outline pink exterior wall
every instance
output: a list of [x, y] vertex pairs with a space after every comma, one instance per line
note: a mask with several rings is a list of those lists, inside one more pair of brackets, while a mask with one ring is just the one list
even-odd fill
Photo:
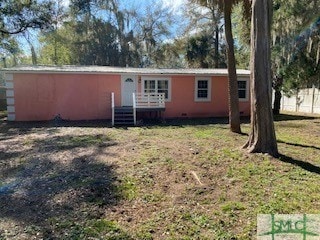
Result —
[[16, 121], [32, 121], [51, 120], [59, 113], [62, 119], [71, 120], [111, 119], [111, 92], [115, 92], [115, 100], [117, 105], [120, 105], [121, 97], [121, 81], [119, 75], [69, 74], [14, 74], [14, 91], [15, 105]]
[[185, 116], [190, 117], [203, 117], [224, 116], [228, 116], [228, 102], [226, 92], [226, 77], [219, 77], [211, 78], [211, 102], [195, 102], [195, 77], [191, 76], [179, 76], [172, 78], [172, 93], [173, 91], [171, 102], [166, 103], [166, 108], [165, 117], [181, 117]]
[[[116, 106], [121, 106], [121, 75], [73, 73], [64, 74], [60, 73], [35, 73], [21, 74], [13, 73], [15, 108], [15, 121], [35, 121], [50, 120], [59, 114], [63, 120], [71, 120], [111, 119], [111, 92], [115, 92], [115, 102]], [[163, 115], [165, 118], [188, 117], [215, 117], [228, 116], [228, 97], [227, 76], [215, 76], [211, 77], [211, 101], [205, 102], [195, 102], [195, 76], [180, 76], [175, 75], [171, 77], [171, 101], [166, 102], [166, 109]], [[244, 102], [240, 102], [240, 111], [242, 116], [250, 116], [250, 100]], [[141, 84], [143, 77], [139, 76], [138, 92], [141, 92]]]
[[[171, 101], [166, 101], [166, 109], [163, 115], [166, 118], [171, 118], [188, 117], [192, 118], [207, 117], [221, 117], [228, 116], [228, 81], [227, 76], [215, 76], [211, 77], [211, 101], [199, 102], [195, 101], [195, 76], [171, 76]], [[239, 101], [239, 110], [242, 116], [250, 116], [250, 101], [248, 97], [248, 101]], [[140, 82], [138, 89], [140, 92], [142, 88]], [[159, 78], [166, 78], [166, 76], [159, 76]], [[244, 78], [242, 79], [246, 80], [249, 78]], [[249, 88], [249, 84], [247, 87]]]

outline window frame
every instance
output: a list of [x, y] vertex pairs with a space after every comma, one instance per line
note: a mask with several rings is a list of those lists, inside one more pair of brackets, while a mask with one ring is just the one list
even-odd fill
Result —
[[[241, 78], [237, 80], [239, 82], [237, 83], [242, 82], [246, 82], [245, 97], [246, 98], [240, 98], [239, 95], [239, 90], [240, 90], [238, 86], [238, 96], [239, 102], [245, 102], [249, 100], [249, 80], [247, 79], [241, 79]], [[243, 88], [242, 90], [244, 90]]]
[[[195, 78], [194, 98], [194, 101], [197, 102], [209, 102], [211, 101], [212, 93], [211, 95], [212, 87], [212, 78], [207, 76], [199, 77], [199, 76]], [[208, 82], [207, 93], [207, 98], [199, 98], [198, 93], [199, 88], [198, 87], [198, 82], [200, 81], [206, 81]]]
[[144, 95], [146, 88], [145, 83], [146, 79], [148, 81], [155, 81], [155, 94], [158, 94], [158, 81], [167, 81], [168, 83], [168, 98], [165, 98], [166, 103], [171, 101], [171, 77], [167, 77], [161, 76], [162, 77], [152, 76], [142, 76], [141, 79], [141, 93], [143, 93]]

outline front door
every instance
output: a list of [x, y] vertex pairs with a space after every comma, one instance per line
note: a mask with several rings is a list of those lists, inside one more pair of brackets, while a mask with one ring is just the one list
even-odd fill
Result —
[[122, 98], [122, 106], [133, 106], [133, 97], [132, 93], [136, 92], [136, 76], [130, 75], [124, 75], [121, 77], [122, 87], [121, 91], [122, 90], [121, 94]]

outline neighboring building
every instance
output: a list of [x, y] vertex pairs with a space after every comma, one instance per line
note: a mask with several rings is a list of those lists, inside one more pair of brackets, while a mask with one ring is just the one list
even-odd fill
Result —
[[[51, 120], [58, 116], [66, 120], [78, 120], [111, 119], [120, 107], [135, 108], [134, 113], [156, 111], [162, 113], [162, 118], [181, 118], [216, 117], [228, 116], [228, 74], [226, 69], [159, 69], [86, 66], [64, 66], [60, 67], [24, 66], [4, 69], [7, 89], [8, 121], [36, 121]], [[239, 104], [241, 116], [246, 116], [250, 115], [249, 80], [250, 71], [246, 70], [238, 70]]]

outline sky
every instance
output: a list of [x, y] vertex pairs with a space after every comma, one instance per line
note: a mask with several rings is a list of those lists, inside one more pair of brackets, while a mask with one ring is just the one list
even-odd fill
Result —
[[182, 5], [187, 1], [185, 0], [162, 0], [165, 6], [169, 6], [173, 8], [174, 11], [175, 9], [175, 11], [179, 9], [181, 6]]
[[[180, 6], [187, 0], [162, 0], [163, 4], [166, 6], [172, 7], [174, 11], [178, 11]], [[120, 3], [129, 4], [140, 4], [138, 5], [149, 4], [147, 3], [152, 1], [150, 0], [134, 0], [136, 1], [128, 0], [119, 0]], [[68, 6], [70, 1], [71, 0], [63, 0], [63, 5]]]

